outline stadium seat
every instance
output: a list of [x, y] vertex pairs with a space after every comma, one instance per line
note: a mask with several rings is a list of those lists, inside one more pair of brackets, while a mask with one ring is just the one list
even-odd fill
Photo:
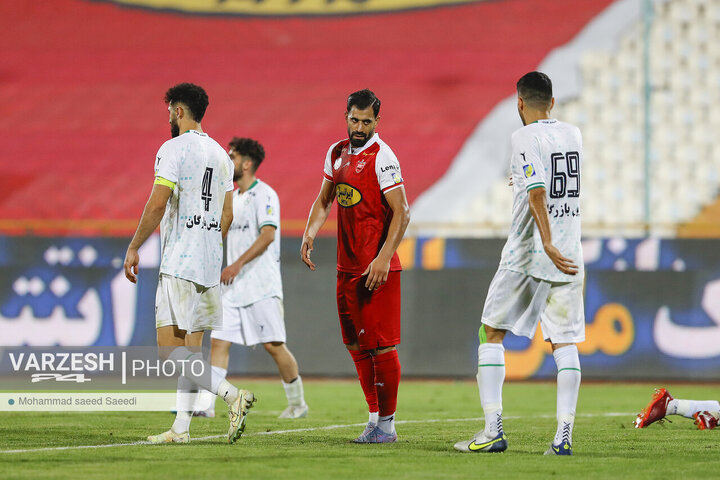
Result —
[[[720, 110], [713, 108], [720, 100], [720, 50], [715, 47], [720, 38], [720, 2], [713, 0], [675, 0], [671, 2], [654, 2], [655, 14], [650, 34], [651, 104], [651, 161], [647, 183], [644, 168], [644, 113], [643, 30], [641, 20], [618, 40], [616, 53], [586, 51], [579, 60], [583, 86], [580, 97], [557, 105], [557, 118], [576, 124], [582, 129], [585, 153], [582, 211], [584, 225], [605, 225], [601, 231], [605, 234], [617, 233], [627, 226], [644, 221], [645, 188], [649, 185], [651, 199], [655, 205], [650, 218], [654, 230], [672, 234], [674, 226], [691, 220], [706, 205], [714, 201], [720, 187], [720, 157], [713, 150], [713, 141], [720, 129]], [[497, 194], [494, 201], [502, 201], [503, 197]]]

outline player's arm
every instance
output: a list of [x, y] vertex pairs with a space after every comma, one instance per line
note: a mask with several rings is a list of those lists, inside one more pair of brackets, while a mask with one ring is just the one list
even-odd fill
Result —
[[574, 275], [578, 273], [578, 267], [569, 259], [563, 256], [557, 248], [552, 245], [552, 235], [547, 211], [546, 200], [546, 189], [541, 187], [531, 189], [528, 193], [529, 199], [529, 208], [534, 219], [542, 240], [545, 252], [557, 268], [565, 274]]
[[139, 259], [138, 250], [155, 230], [160, 223], [164, 214], [168, 200], [173, 190], [168, 186], [156, 183], [153, 187], [151, 194], [146, 204], [138, 226], [133, 238], [127, 250], [124, 265], [125, 276], [133, 283], [137, 283], [137, 278]]
[[233, 220], [233, 206], [232, 191], [226, 191], [221, 218], [221, 228], [222, 238], [225, 238]]
[[322, 226], [328, 218], [335, 196], [334, 183], [324, 177], [320, 191], [311, 208], [309, 216], [303, 236], [303, 240], [301, 248], [301, 259], [311, 270], [315, 271], [315, 264], [311, 261], [310, 256], [313, 249], [313, 241]]
[[265, 225], [260, 229], [260, 233], [258, 237], [253, 243], [236, 261], [229, 265], [222, 271], [221, 278], [221, 283], [228, 285], [232, 283], [234, 279], [240, 272], [245, 265], [261, 255], [275, 239], [276, 226], [271, 225]]
[[388, 233], [385, 241], [380, 251], [377, 256], [368, 266], [363, 274], [368, 276], [365, 285], [369, 290], [374, 290], [386, 282], [389, 273], [391, 260], [403, 237], [410, 220], [410, 211], [407, 200], [404, 187], [399, 187], [391, 190], [385, 193], [385, 198], [393, 213], [392, 219], [388, 229]]

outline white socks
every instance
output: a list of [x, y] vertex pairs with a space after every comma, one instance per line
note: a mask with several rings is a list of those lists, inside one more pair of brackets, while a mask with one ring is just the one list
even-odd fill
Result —
[[692, 418], [694, 413], [705, 411], [716, 411], [720, 410], [720, 402], [713, 400], [703, 401], [676, 399], [674, 399], [668, 403], [666, 415], [677, 414], [688, 418]]
[[[210, 391], [205, 389], [201, 389], [198, 394], [194, 410], [197, 411], [214, 412], [216, 395]], [[212, 371], [211, 386], [214, 391], [217, 391], [221, 381], [226, 378], [227, 370], [223, 368], [215, 366], [212, 366]]]
[[[204, 360], [201, 352], [194, 352], [185, 347], [176, 347], [168, 358], [176, 363], [178, 372], [184, 371], [186, 377], [191, 380], [198, 386], [206, 389], [220, 396], [230, 406], [237, 398], [238, 394], [238, 389], [222, 378], [213, 374], [212, 366]], [[203, 364], [203, 369], [199, 368], [199, 364]]]
[[395, 432], [394, 421], [395, 413], [387, 416], [379, 416], [378, 418], [377, 425], [383, 432], [387, 434], [391, 434]]
[[490, 436], [496, 436], [503, 431], [502, 424], [502, 388], [505, 376], [504, 347], [499, 343], [482, 343], [478, 349], [478, 367], [477, 380], [481, 403], [485, 416], [485, 433]]
[[222, 368], [217, 366], [212, 366], [211, 391], [216, 392], [222, 380], [225, 380], [227, 373], [227, 369]]
[[194, 382], [181, 375], [178, 379], [178, 384], [176, 396], [176, 407], [177, 411], [175, 420], [171, 428], [173, 432], [178, 434], [188, 432], [197, 390], [197, 387]]
[[233, 385], [223, 378], [219, 383], [217, 390], [215, 393], [227, 403], [225, 404], [231, 405], [237, 400], [239, 393], [238, 389]]
[[558, 372], [557, 377], [557, 415], [558, 425], [553, 444], [558, 446], [563, 440], [572, 443], [572, 431], [574, 424], [578, 394], [581, 378], [581, 373], [577, 345], [569, 345], [556, 349], [553, 353]]
[[301, 406], [305, 405], [302, 379], [299, 374], [296, 379], [290, 383], [286, 383], [282, 380], [282, 384], [284, 388], [289, 406]]
[[369, 412], [369, 418], [368, 423], [375, 425], [379, 424], [378, 423], [379, 417], [379, 412]]

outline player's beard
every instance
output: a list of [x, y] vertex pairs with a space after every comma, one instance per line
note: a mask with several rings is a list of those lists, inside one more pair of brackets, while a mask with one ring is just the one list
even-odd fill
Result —
[[242, 171], [239, 171], [238, 173], [237, 169], [234, 173], [233, 177], [233, 181], [236, 182], [238, 182], [242, 177], [243, 176]]
[[[366, 134], [359, 132], [353, 132], [348, 128], [348, 133], [350, 141], [352, 147], [357, 148], [364, 146], [367, 142], [369, 138], [371, 138], [375, 131], [372, 131]], [[362, 137], [358, 137], [357, 135], [362, 135]]]
[[176, 120], [170, 122], [171, 128], [171, 134], [172, 138], [178, 137], [180, 133], [180, 131], [179, 126]]

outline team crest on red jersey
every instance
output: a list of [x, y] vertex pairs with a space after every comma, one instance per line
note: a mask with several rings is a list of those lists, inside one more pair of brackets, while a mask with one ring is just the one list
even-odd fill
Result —
[[356, 167], [355, 171], [359, 174], [363, 169], [366, 164], [366, 163], [365, 159], [360, 159], [357, 164]]

